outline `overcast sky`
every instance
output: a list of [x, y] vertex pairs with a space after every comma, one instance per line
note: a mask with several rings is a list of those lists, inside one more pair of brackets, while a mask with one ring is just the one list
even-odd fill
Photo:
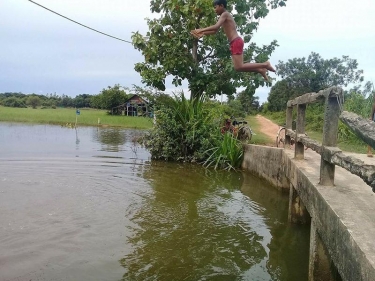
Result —
[[[134, 69], [134, 64], [143, 60], [142, 56], [131, 44], [110, 38], [80, 26], [54, 14], [26, 0], [0, 0], [0, 36], [1, 40], [0, 63], [0, 92], [15, 92], [44, 94], [55, 93], [59, 95], [65, 94], [74, 97], [79, 94], [97, 94], [104, 88], [118, 83], [125, 87], [130, 87], [134, 84], [141, 86], [141, 77]], [[259, 29], [252, 40], [259, 44], [267, 44], [276, 39], [280, 45], [272, 55], [270, 61], [274, 65], [281, 61], [299, 57], [306, 57], [313, 51], [318, 53], [325, 59], [346, 55], [358, 61], [360, 69], [364, 70], [365, 81], [375, 82], [375, 0], [288, 0], [285, 7], [272, 10], [266, 19], [261, 20]], [[139, 31], [144, 34], [147, 30], [145, 17], [153, 17], [149, 10], [149, 0], [132, 1], [128, 0], [34, 0], [38, 3], [81, 23], [119, 38], [130, 41], [132, 32]], [[266, 101], [270, 88], [264, 87], [257, 90], [256, 94], [262, 102]], [[171, 92], [175, 90], [169, 80], [166, 91]]]

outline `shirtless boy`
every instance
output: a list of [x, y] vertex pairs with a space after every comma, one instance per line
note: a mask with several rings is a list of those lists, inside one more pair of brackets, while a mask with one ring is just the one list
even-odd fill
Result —
[[259, 73], [263, 76], [266, 81], [268, 81], [267, 70], [270, 71], [275, 72], [275, 70], [268, 61], [263, 63], [243, 63], [243, 52], [244, 42], [242, 38], [238, 35], [235, 22], [231, 14], [226, 10], [227, 4], [227, 0], [215, 0], [213, 4], [214, 4], [214, 8], [217, 15], [220, 15], [219, 19], [216, 24], [205, 28], [192, 30], [190, 33], [198, 39], [205, 35], [215, 34], [219, 29], [222, 26], [225, 33], [230, 43], [230, 48], [232, 56], [233, 65], [235, 70], [241, 72], [255, 72]]

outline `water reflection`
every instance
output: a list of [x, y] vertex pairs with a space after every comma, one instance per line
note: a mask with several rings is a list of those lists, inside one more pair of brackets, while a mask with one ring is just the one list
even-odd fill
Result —
[[93, 140], [102, 144], [102, 149], [106, 151], [115, 152], [117, 152], [121, 150], [121, 148], [125, 143], [127, 139], [126, 132], [125, 130], [120, 130], [116, 128], [103, 128], [99, 127], [95, 130], [93, 130]]
[[181, 164], [150, 161], [150, 154], [135, 141], [143, 131], [108, 128], [80, 127], [76, 130], [57, 126], [42, 125], [0, 124], [0, 243], [2, 247], [0, 254], [0, 279], [18, 280], [167, 280], [307, 280], [308, 229], [299, 227], [294, 228], [287, 223], [287, 197], [258, 179], [246, 173], [213, 172], [196, 165]]
[[308, 266], [309, 240], [310, 229], [309, 225], [292, 225], [287, 222], [288, 210], [288, 197], [266, 183], [262, 180], [247, 173], [243, 173], [243, 183], [240, 190], [254, 202], [262, 206], [260, 210], [260, 214], [264, 221], [269, 231], [269, 240], [267, 246], [269, 253], [265, 265], [269, 274], [273, 280], [307, 280]]
[[[292, 242], [301, 242], [308, 246], [308, 241], [295, 241], [296, 237], [287, 225], [287, 198], [275, 190], [264, 189], [257, 179], [248, 174], [220, 172], [211, 172], [198, 166], [153, 162], [144, 169], [143, 177], [149, 180], [153, 190], [153, 196], [148, 197], [137, 210], [128, 210], [126, 215], [134, 224], [130, 229], [131, 235], [126, 242], [132, 246], [133, 251], [120, 260], [121, 265], [127, 270], [122, 280], [178, 280], [208, 280], [306, 280], [302, 273], [307, 271], [306, 263], [301, 270], [295, 269], [295, 264], [287, 263], [282, 260], [290, 257], [288, 252], [293, 246], [280, 246]], [[291, 273], [292, 268], [296, 274]]]

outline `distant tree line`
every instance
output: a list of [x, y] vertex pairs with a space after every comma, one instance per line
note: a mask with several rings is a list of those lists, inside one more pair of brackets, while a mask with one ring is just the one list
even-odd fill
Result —
[[30, 106], [34, 108], [40, 107], [45, 108], [55, 108], [59, 107], [70, 108], [91, 108], [104, 109], [109, 111], [114, 107], [122, 104], [133, 95], [126, 93], [125, 89], [117, 84], [112, 87], [110, 86], [104, 89], [97, 95], [81, 94], [73, 97], [63, 94], [64, 95], [50, 94], [44, 95], [32, 93], [33, 94], [26, 94], [14, 92], [10, 92], [0, 93], [0, 105], [12, 107], [24, 108]]
[[[123, 104], [135, 94], [147, 100], [151, 108], [157, 109], [158, 105], [162, 104], [167, 100], [171, 98], [171, 96], [153, 88], [143, 88], [135, 86], [131, 91], [117, 84], [116, 85], [105, 88], [97, 95], [82, 94], [75, 97], [71, 97], [66, 95], [49, 94], [45, 95], [35, 94], [27, 94], [12, 92], [0, 93], [0, 105], [11, 107], [18, 107], [20, 108], [29, 106], [33, 108], [55, 108], [59, 107], [70, 108], [87, 108], [104, 109], [111, 113], [111, 109]], [[233, 96], [229, 96], [228, 101], [224, 104], [226, 114], [230, 116], [241, 117], [258, 112], [260, 107], [259, 102], [259, 98], [253, 95], [253, 92], [249, 92], [245, 90]]]
[[66, 95], [49, 94], [45, 95], [35, 94], [27, 94], [11, 92], [6, 92], [4, 93], [0, 93], [0, 104], [4, 106], [24, 108], [28, 106], [35, 108], [40, 106], [53, 108], [60, 107], [75, 107], [80, 108], [87, 107], [91, 107], [91, 101], [92, 95], [85, 94], [79, 95], [74, 98]]

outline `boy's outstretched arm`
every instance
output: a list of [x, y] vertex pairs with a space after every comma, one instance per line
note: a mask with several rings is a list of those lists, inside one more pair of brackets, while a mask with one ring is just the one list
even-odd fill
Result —
[[199, 38], [203, 36], [204, 35], [208, 35], [215, 34], [223, 24], [227, 18], [228, 14], [226, 11], [225, 13], [221, 14], [220, 18], [219, 19], [216, 24], [205, 28], [197, 29], [191, 31], [191, 34], [196, 37]]
[[198, 39], [205, 35], [211, 35], [217, 33], [214, 31], [210, 31], [200, 32], [200, 31], [198, 28], [197, 30], [193, 30], [190, 32], [194, 37]]

